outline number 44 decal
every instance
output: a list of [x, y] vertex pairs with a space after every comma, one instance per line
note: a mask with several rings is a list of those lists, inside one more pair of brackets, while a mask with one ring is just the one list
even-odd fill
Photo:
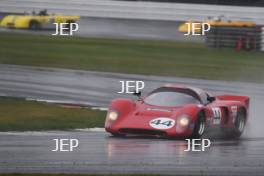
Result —
[[149, 124], [152, 127], [158, 129], [167, 129], [172, 128], [175, 124], [175, 120], [170, 118], [162, 117], [158, 117], [160, 118], [156, 118], [150, 121]]
[[220, 124], [221, 123], [221, 119], [222, 115], [221, 110], [220, 108], [212, 108], [213, 114], [213, 124]]
[[172, 125], [172, 121], [168, 120], [170, 121], [166, 121], [162, 122], [162, 120], [155, 120], [151, 122], [152, 124], [159, 125], [164, 125], [170, 127]]

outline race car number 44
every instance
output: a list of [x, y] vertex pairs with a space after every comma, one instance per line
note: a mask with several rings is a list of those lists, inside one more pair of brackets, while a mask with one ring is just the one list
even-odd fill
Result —
[[175, 124], [175, 120], [169, 118], [159, 117], [161, 118], [156, 118], [150, 121], [149, 124], [152, 127], [156, 129], [168, 129], [172, 128]]

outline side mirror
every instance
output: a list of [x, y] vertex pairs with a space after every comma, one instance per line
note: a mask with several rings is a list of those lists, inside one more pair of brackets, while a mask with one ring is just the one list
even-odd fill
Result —
[[141, 91], [135, 92], [137, 91], [133, 92], [133, 95], [137, 96], [140, 101], [141, 99]]
[[212, 102], [216, 100], [216, 98], [214, 97], [208, 96], [207, 99], [209, 102]]

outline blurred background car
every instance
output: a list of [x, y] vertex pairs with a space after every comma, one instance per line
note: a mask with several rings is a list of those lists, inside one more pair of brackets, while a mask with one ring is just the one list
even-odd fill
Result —
[[80, 16], [73, 16], [59, 15], [51, 14], [51, 15], [47, 13], [47, 10], [43, 10], [36, 14], [33, 10], [32, 14], [14, 15], [8, 15], [3, 18], [0, 24], [1, 27], [10, 28], [21, 29], [40, 30], [38, 29], [48, 28], [55, 23], [73, 23], [80, 19]]
[[209, 17], [209, 19], [203, 22], [193, 21], [188, 21], [181, 24], [178, 29], [179, 32], [186, 33], [188, 32], [188, 23], [191, 27], [193, 23], [200, 23], [195, 25], [195, 30], [194, 28], [195, 33], [201, 33], [202, 23], [206, 23], [210, 24], [210, 26], [235, 27], [251, 27], [256, 26], [256, 23], [251, 21], [234, 21], [229, 19], [224, 16], [220, 16], [216, 17], [213, 17], [215, 18]]

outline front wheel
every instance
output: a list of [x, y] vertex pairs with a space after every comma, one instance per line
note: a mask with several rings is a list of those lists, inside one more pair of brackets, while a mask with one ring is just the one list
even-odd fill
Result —
[[32, 30], [40, 30], [41, 28], [41, 24], [39, 22], [32, 20], [34, 21], [30, 21], [29, 25], [29, 29]]
[[126, 136], [124, 134], [116, 133], [112, 132], [111, 135], [114, 137], [121, 138]]
[[195, 124], [193, 132], [191, 136], [191, 138], [197, 138], [197, 139], [201, 137], [204, 133], [206, 124], [205, 123], [205, 115], [203, 113], [199, 113], [196, 121]]

